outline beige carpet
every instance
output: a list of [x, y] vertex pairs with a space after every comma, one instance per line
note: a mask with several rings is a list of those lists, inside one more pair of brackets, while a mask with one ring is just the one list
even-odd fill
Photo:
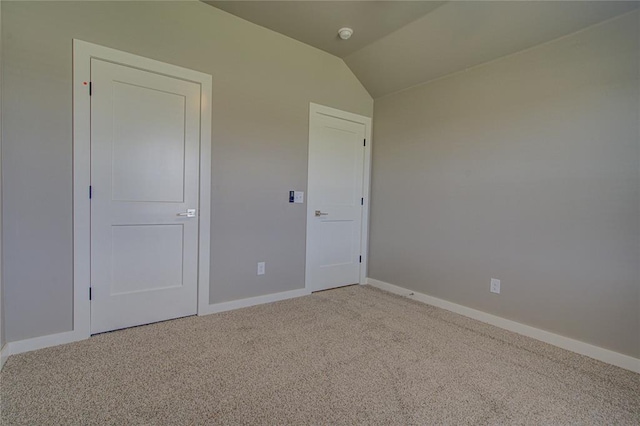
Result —
[[0, 376], [1, 424], [55, 425], [59, 424], [170, 425], [216, 424], [530, 424], [640, 424], [640, 375], [636, 374], [444, 311], [371, 288], [354, 286], [287, 301], [202, 317], [193, 317], [100, 335], [85, 341], [11, 357]]

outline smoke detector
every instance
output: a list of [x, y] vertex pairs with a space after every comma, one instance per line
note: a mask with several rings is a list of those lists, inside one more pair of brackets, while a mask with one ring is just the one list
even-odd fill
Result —
[[347, 40], [352, 36], [353, 32], [352, 28], [344, 27], [340, 29], [339, 28], [338, 33], [339, 37], [343, 40]]

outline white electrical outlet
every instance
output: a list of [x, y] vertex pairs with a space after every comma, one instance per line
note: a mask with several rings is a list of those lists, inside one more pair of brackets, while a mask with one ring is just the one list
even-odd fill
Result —
[[258, 262], [257, 267], [257, 275], [264, 275], [265, 273], [265, 262]]
[[500, 294], [500, 280], [491, 278], [490, 289], [490, 290], [493, 294], [494, 293]]
[[302, 191], [294, 191], [294, 203], [304, 203], [304, 192]]

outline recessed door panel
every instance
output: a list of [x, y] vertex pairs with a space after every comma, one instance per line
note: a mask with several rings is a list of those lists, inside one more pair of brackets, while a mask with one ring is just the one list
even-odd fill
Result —
[[113, 199], [123, 201], [146, 201], [183, 202], [185, 138], [185, 95], [169, 93], [149, 88], [113, 81], [113, 168], [112, 172], [113, 188]]
[[110, 296], [139, 292], [181, 287], [183, 278], [183, 225], [179, 224], [171, 225], [123, 225], [112, 226], [111, 281]]
[[320, 238], [319, 245], [320, 252], [319, 267], [330, 267], [342, 265], [349, 265], [354, 263], [354, 221], [350, 220], [338, 221], [340, 220], [326, 220], [320, 222], [319, 231]]
[[329, 124], [321, 127], [322, 146], [316, 148], [313, 153], [317, 156], [314, 160], [325, 167], [321, 178], [316, 183], [316, 201], [324, 204], [354, 206], [356, 199], [360, 199], [362, 186], [361, 164], [363, 159], [362, 141], [357, 133], [354, 134], [353, 129], [342, 129], [333, 127]]

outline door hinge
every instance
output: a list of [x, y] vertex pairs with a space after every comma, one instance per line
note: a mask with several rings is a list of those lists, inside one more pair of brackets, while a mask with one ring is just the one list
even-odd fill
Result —
[[92, 82], [89, 82], [89, 95], [92, 96]]
[[364, 204], [364, 198], [361, 198], [361, 206], [365, 205]]
[[92, 298], [92, 287], [89, 287], [89, 299], [91, 302]]
[[89, 186], [89, 197], [91, 200], [92, 196], [92, 186]]
[[362, 263], [362, 257], [360, 254], [359, 259], [359, 263]]
[[366, 148], [366, 139], [364, 139], [363, 147], [364, 145]]

